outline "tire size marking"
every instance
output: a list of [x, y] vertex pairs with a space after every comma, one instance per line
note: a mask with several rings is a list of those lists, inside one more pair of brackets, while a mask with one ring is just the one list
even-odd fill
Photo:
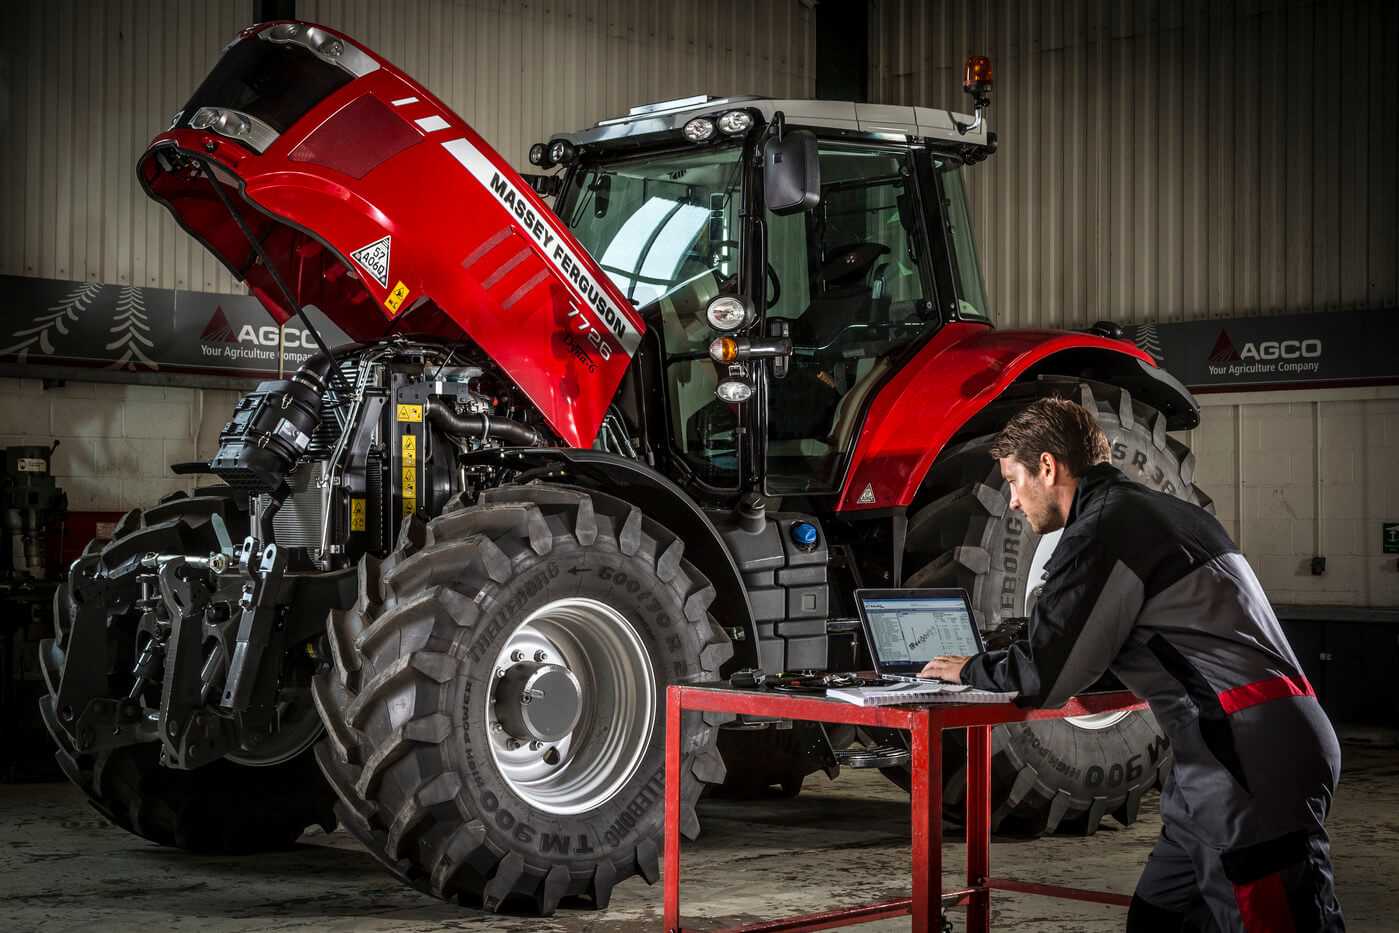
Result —
[[[1173, 495], [1177, 495], [1177, 489], [1174, 483], [1167, 479], [1167, 474], [1159, 466], [1153, 468], [1149, 466], [1147, 453], [1140, 450], [1132, 451], [1131, 466], [1144, 482], [1160, 491]], [[1112, 460], [1116, 462], [1125, 462], [1127, 458], [1127, 446], [1121, 441], [1112, 444]]]

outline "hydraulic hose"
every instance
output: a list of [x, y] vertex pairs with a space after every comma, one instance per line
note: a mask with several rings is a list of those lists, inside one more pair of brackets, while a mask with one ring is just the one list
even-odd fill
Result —
[[484, 440], [492, 438], [512, 446], [528, 446], [532, 447], [547, 446], [548, 442], [540, 432], [529, 426], [516, 421], [502, 418], [492, 418], [483, 414], [458, 415], [439, 405], [433, 404], [427, 414], [427, 420], [448, 435], [478, 437]]

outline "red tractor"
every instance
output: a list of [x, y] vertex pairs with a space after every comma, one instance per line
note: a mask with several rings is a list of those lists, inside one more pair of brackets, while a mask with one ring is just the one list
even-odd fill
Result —
[[[561, 171], [527, 181], [428, 90], [349, 37], [309, 23], [276, 22], [247, 28], [138, 162], [140, 184], [249, 288], [279, 323], [318, 307], [355, 342], [314, 353], [291, 377], [263, 383], [238, 403], [210, 461], [174, 466], [212, 481], [124, 518], [110, 542], [93, 542], [55, 602], [56, 635], [41, 651], [50, 694], [42, 708], [67, 774], [114, 823], [158, 843], [205, 851], [250, 851], [291, 843], [308, 825], [344, 823], [394, 874], [439, 897], [551, 911], [567, 895], [606, 905], [613, 885], [635, 874], [657, 879], [663, 771], [659, 712], [666, 683], [715, 681], [737, 670], [841, 672], [864, 664], [851, 596], [858, 586], [943, 585], [966, 588], [985, 632], [1006, 638], [1027, 615], [1054, 536], [1039, 538], [1012, 512], [987, 442], [1013, 410], [1046, 393], [1076, 398], [1097, 412], [1119, 466], [1141, 481], [1199, 502], [1190, 454], [1166, 433], [1198, 423], [1192, 396], [1108, 324], [1087, 333], [995, 330], [981, 287], [962, 175], [995, 148], [982, 120], [990, 67], [969, 69], [976, 119], [931, 109], [752, 98], [694, 98], [649, 106], [533, 147], [531, 162]], [[1092, 832], [1106, 814], [1130, 824], [1170, 755], [1148, 713], [1007, 727], [995, 733], [995, 817], [1002, 830]], [[807, 773], [872, 766], [903, 782], [909, 753], [900, 736], [696, 718], [686, 726], [684, 829], [698, 831], [694, 806], [707, 784], [798, 791]], [[952, 747], [948, 805], [961, 799]]]

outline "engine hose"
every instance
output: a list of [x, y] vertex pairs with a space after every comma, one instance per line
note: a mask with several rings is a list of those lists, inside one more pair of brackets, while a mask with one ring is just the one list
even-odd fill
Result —
[[298, 369], [292, 378], [307, 385], [318, 392], [322, 392], [329, 383], [332, 370], [338, 371], [338, 359], [368, 346], [362, 343], [351, 343], [326, 352], [318, 352], [307, 359]]
[[511, 446], [548, 446], [548, 442], [540, 432], [529, 426], [513, 420], [501, 418], [494, 419], [482, 414], [458, 415], [439, 405], [432, 405], [427, 414], [427, 420], [441, 430], [450, 435], [478, 437], [482, 439], [494, 439]]

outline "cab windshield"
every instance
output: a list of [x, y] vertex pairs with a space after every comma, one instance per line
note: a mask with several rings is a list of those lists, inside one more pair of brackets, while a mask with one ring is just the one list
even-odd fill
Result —
[[658, 319], [666, 354], [667, 399], [672, 443], [697, 477], [712, 486], [731, 487], [738, 483], [738, 430], [732, 407], [716, 402], [717, 368], [706, 353], [713, 333], [704, 316], [706, 305], [723, 290], [734, 292], [739, 268], [741, 149], [735, 147], [655, 155], [635, 160], [582, 168], [574, 174], [569, 189], [560, 200], [561, 212], [573, 233], [619, 288], [654, 324]]

